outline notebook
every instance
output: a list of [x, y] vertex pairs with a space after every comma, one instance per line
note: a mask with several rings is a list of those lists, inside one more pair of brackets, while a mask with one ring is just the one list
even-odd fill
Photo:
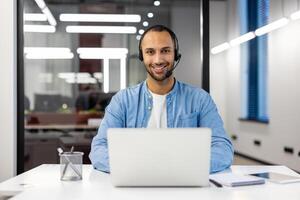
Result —
[[263, 184], [265, 183], [265, 180], [263, 178], [246, 175], [230, 173], [218, 173], [220, 174], [216, 174], [210, 175], [210, 179], [211, 179], [223, 185], [231, 187], [242, 186], [252, 185]]

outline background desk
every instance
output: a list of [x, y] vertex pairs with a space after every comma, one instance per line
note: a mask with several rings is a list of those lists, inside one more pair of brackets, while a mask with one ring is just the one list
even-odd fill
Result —
[[[60, 170], [59, 165], [42, 165], [16, 177], [10, 179], [0, 184], [0, 194], [3, 190], [6, 194], [10, 193], [21, 192], [13, 198], [22, 200], [37, 199], [47, 200], [60, 199], [65, 200], [69, 199], [98, 200], [145, 200], [155, 200], [159, 199], [164, 200], [207, 200], [212, 199], [229, 200], [266, 200], [270, 199], [275, 200], [281, 200], [285, 199], [292, 200], [300, 200], [300, 183], [296, 183], [284, 185], [269, 183], [262, 185], [248, 186], [232, 188], [230, 187], [217, 188], [213, 186], [205, 188], [193, 187], [195, 188], [187, 187], [157, 187], [147, 188], [143, 187], [139, 188], [116, 188], [111, 185], [109, 175], [95, 170], [89, 165], [83, 165], [83, 180], [74, 182], [60, 181]], [[298, 175], [284, 166], [232, 166], [231, 170], [236, 173], [247, 173], [269, 171], [280, 172], [293, 175]]]

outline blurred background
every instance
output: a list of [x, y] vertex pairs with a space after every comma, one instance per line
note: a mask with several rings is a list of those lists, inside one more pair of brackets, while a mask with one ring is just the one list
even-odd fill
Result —
[[90, 163], [88, 156], [92, 137], [96, 134], [105, 110], [112, 96], [119, 90], [139, 83], [145, 80], [146, 74], [143, 64], [138, 58], [138, 44], [142, 33], [149, 27], [156, 24], [162, 24], [174, 30], [179, 40], [180, 49], [183, 53], [182, 66], [187, 73], [178, 73], [177, 79], [184, 79], [201, 88], [200, 39], [200, 1], [196, 0], [157, 1], [149, 0], [118, 0], [114, 1], [80, 0], [24, 0], [23, 14], [24, 18], [24, 108], [25, 112], [24, 135], [24, 167], [25, 171], [44, 163], [58, 163], [58, 157], [56, 149], [59, 145], [68, 151], [74, 145], [76, 150], [84, 152], [84, 163]]

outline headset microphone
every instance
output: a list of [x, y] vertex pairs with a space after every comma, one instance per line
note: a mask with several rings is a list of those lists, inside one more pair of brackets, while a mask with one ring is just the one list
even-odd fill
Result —
[[177, 66], [180, 61], [181, 57], [181, 54], [178, 54], [177, 60], [175, 61], [176, 63], [172, 69], [166, 72], [166, 73], [165, 77], [168, 78], [170, 77]]

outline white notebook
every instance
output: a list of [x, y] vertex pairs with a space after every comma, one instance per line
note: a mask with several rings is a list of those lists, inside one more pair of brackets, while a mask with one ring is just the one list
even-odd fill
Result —
[[210, 179], [211, 179], [223, 185], [233, 187], [240, 186], [255, 185], [260, 184], [264, 184], [265, 182], [265, 180], [263, 178], [246, 175], [230, 173], [222, 173], [218, 174], [214, 174], [210, 175]]

